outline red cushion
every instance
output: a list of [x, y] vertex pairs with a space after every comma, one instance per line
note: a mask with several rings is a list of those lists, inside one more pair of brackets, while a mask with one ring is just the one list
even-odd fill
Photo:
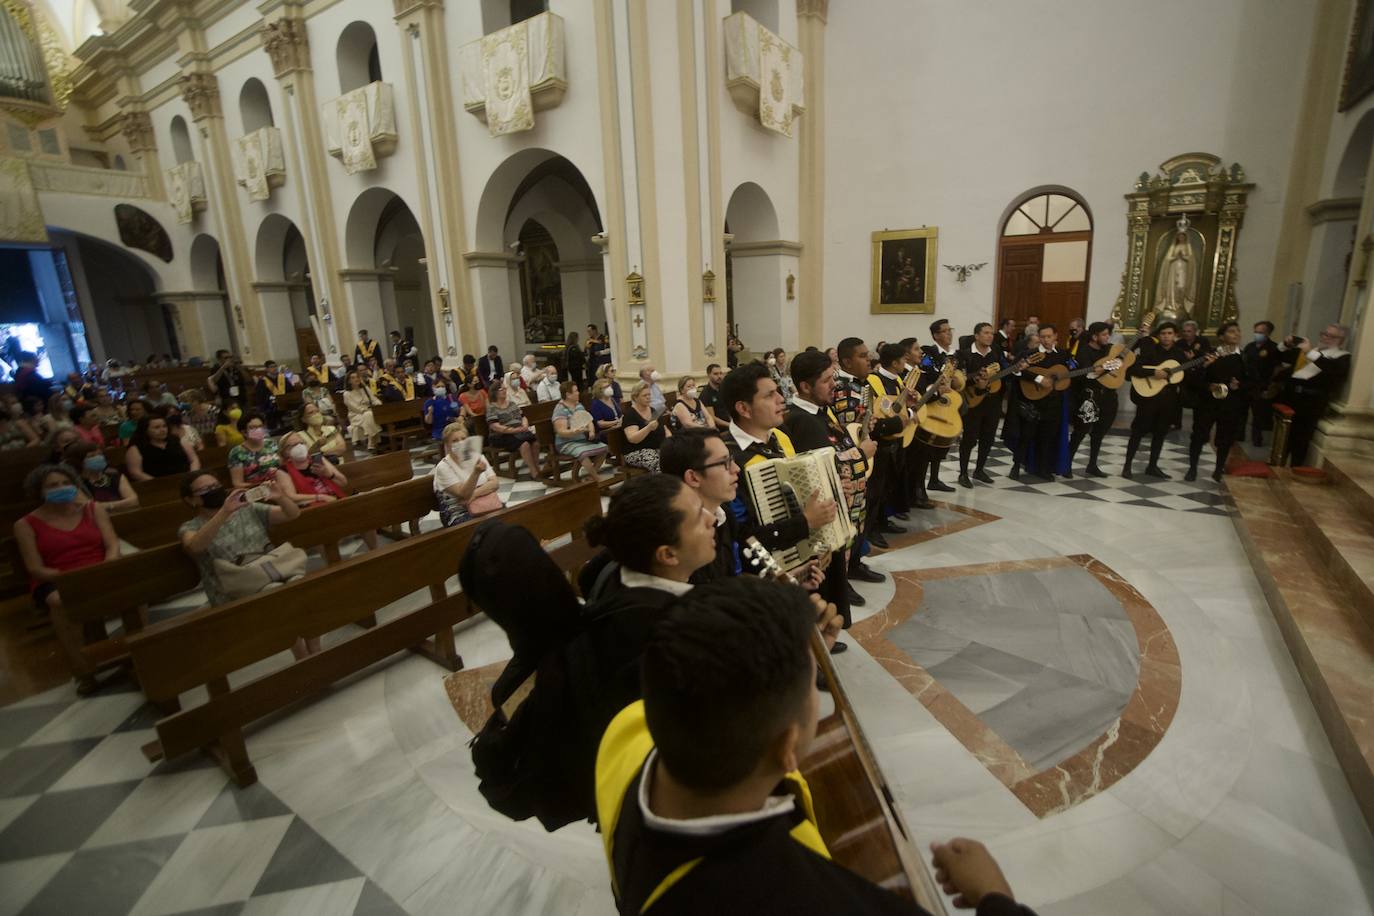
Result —
[[1236, 464], [1226, 472], [1232, 476], [1269, 478], [1273, 477], [1274, 473], [1268, 464], [1258, 461], [1244, 461]]
[[1293, 466], [1291, 470], [1293, 477], [1304, 482], [1317, 483], [1325, 482], [1328, 476], [1326, 470], [1308, 466]]
[[1292, 418], [1294, 414], [1294, 409], [1289, 405], [1281, 403], [1273, 403], [1272, 408], [1275, 413], [1287, 418]]

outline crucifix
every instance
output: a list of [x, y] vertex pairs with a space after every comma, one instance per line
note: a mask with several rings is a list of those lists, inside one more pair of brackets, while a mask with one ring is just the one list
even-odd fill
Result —
[[641, 315], [636, 315], [633, 322], [636, 328], [641, 327], [644, 323], [644, 317]]

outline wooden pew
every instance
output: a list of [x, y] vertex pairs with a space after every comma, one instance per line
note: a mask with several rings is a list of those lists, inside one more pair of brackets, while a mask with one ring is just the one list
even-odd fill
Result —
[[[552, 422], [552, 412], [558, 402], [536, 402], [522, 408], [522, 413], [529, 421], [536, 434], [541, 451], [542, 470], [545, 476], [545, 484], [561, 488], [575, 485], [573, 477], [579, 465], [578, 461], [557, 451], [556, 435]], [[565, 469], [569, 475], [567, 480], [562, 479]]]
[[423, 401], [417, 399], [406, 401], [383, 403], [373, 408], [373, 416], [381, 430], [381, 447], [388, 450], [406, 449], [410, 438], [427, 436], [427, 430], [423, 422]]
[[[303, 512], [297, 519], [275, 526], [268, 532], [274, 544], [288, 541], [301, 549], [321, 548], [329, 565], [340, 562], [339, 543], [347, 538], [380, 528], [395, 528], [406, 522], [412, 536], [418, 535], [420, 519], [435, 509], [432, 477], [424, 476], [372, 490], [353, 497], [313, 508]], [[401, 539], [398, 532], [392, 538]]]
[[[180, 502], [180, 488], [186, 474], [177, 474], [145, 481], [131, 481], [131, 485], [140, 498], [140, 511], [151, 507], [173, 502]], [[226, 486], [230, 484], [228, 468], [222, 464], [215, 466], [207, 466], [203, 464], [200, 473], [212, 474]]]
[[[498, 475], [513, 479], [518, 478], [517, 465], [518, 453], [498, 448], [489, 442], [490, 433], [487, 421], [485, 416], [473, 416], [473, 433], [483, 439], [483, 454], [489, 464]], [[504, 462], [506, 469], [501, 468]]]
[[[333, 683], [398, 652], [414, 648], [450, 671], [463, 667], [453, 641], [453, 626], [476, 613], [461, 593], [448, 595], [445, 582], [452, 574], [482, 518], [353, 558], [264, 594], [196, 612], [142, 630], [127, 640], [139, 680], [151, 701], [174, 710], [182, 693], [204, 684], [210, 699], [197, 707], [175, 711], [157, 723], [159, 743], [144, 749], [150, 759], [172, 759], [202, 747], [216, 757], [240, 787], [257, 781], [241, 730], [255, 721], [321, 691]], [[430, 589], [432, 603], [344, 639], [316, 654], [231, 688], [228, 675], [290, 648], [299, 637], [316, 637], [354, 622], [424, 586]], [[524, 526], [542, 540], [580, 531], [583, 521], [600, 512], [599, 488], [583, 485], [501, 511], [502, 520]], [[564, 563], [575, 563], [579, 551], [563, 551]]]
[[0, 450], [0, 475], [7, 477], [18, 475], [21, 479], [28, 471], [42, 463], [47, 459], [51, 451], [50, 447], [42, 444], [34, 446], [28, 446], [20, 448]]

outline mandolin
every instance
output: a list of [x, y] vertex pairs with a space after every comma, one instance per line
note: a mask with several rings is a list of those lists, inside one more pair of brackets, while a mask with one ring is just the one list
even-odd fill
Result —
[[[1026, 399], [1034, 401], [1043, 399], [1053, 392], [1067, 390], [1070, 386], [1072, 379], [1084, 376], [1094, 372], [1102, 373], [1097, 380], [1101, 381], [1111, 376], [1115, 382], [1107, 383], [1107, 387], [1115, 388], [1119, 386], [1124, 378], [1125, 368], [1134, 362], [1134, 354], [1118, 355], [1110, 354], [1089, 366], [1071, 370], [1065, 365], [1057, 365], [1046, 367], [1036, 374], [1051, 379], [1053, 383], [1047, 387], [1040, 386], [1032, 379], [1021, 379], [1021, 392]], [[1113, 351], [1118, 348], [1114, 344]], [[1113, 368], [1107, 369], [1110, 364]]]
[[1150, 370], [1162, 369], [1168, 373], [1168, 378], [1160, 379], [1150, 376], [1135, 376], [1131, 378], [1132, 387], [1137, 395], [1146, 398], [1154, 397], [1170, 386], [1180, 384], [1184, 379], [1186, 371], [1199, 365], [1212, 361], [1216, 358], [1214, 354], [1209, 353], [1180, 364], [1177, 360], [1169, 359], [1157, 365], [1141, 367]]
[[[811, 630], [811, 650], [834, 703], [834, 712], [818, 723], [816, 737], [799, 768], [810, 787], [818, 828], [835, 863], [917, 904], [936, 916], [947, 916], [943, 898], [924, 863], [835, 670], [819, 630]], [[795, 584], [796, 580], [783, 570], [756, 538], [749, 537], [743, 551], [763, 576]]]
[[[1002, 387], [1002, 379], [1031, 365], [1036, 364], [1043, 360], [1045, 354], [1037, 352], [1019, 361], [1009, 365], [990, 377], [985, 376], [982, 382], [975, 381], [973, 389], [963, 396], [969, 410], [976, 408], [987, 396], [999, 393]], [[990, 365], [984, 369], [984, 373], [992, 367]]]

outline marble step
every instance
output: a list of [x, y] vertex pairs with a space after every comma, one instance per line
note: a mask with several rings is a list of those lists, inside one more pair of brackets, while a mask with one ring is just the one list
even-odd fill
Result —
[[1312, 484], [1295, 480], [1288, 468], [1275, 468], [1285, 486], [1279, 488], [1280, 497], [1295, 519], [1302, 524], [1308, 536], [1308, 542], [1322, 558], [1327, 569], [1363, 615], [1366, 622], [1374, 627], [1374, 516], [1364, 514], [1357, 500], [1353, 500], [1347, 487], [1330, 484]]
[[1374, 460], [1356, 455], [1341, 454], [1333, 457], [1324, 457], [1324, 467], [1331, 479], [1332, 484], [1347, 498], [1353, 508], [1369, 521], [1374, 522]]
[[1331, 573], [1306, 524], [1295, 515], [1284, 491], [1291, 485], [1282, 477], [1270, 478], [1227, 478], [1227, 491], [1237, 531], [1276, 621], [1343, 770], [1367, 821], [1374, 827], [1374, 627], [1354, 605], [1354, 599]]

